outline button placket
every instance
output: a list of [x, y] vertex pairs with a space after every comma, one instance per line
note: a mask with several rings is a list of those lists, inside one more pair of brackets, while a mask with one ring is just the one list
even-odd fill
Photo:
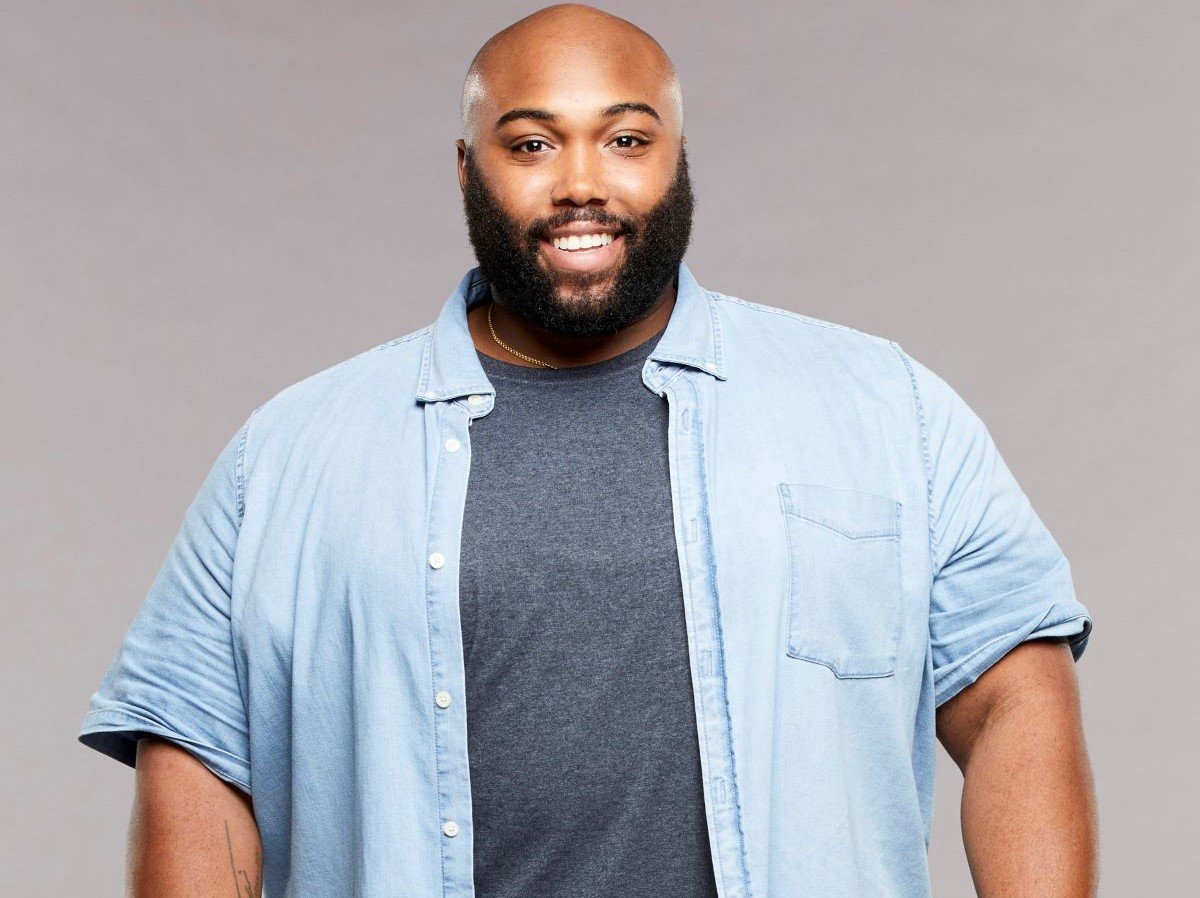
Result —
[[714, 551], [708, 516], [711, 512], [704, 460], [704, 399], [708, 381], [679, 376], [654, 390], [668, 399], [673, 424], [668, 433], [669, 458], [672, 474], [672, 503], [683, 585], [690, 653], [695, 658], [693, 683], [702, 771], [705, 778], [705, 797], [717, 878], [728, 898], [745, 898], [751, 893], [733, 759], [727, 696], [728, 685], [723, 674], [720, 609], [713, 575]]
[[[427, 543], [426, 614], [430, 643], [429, 674], [434, 710], [432, 722], [436, 732], [436, 779], [438, 827], [447, 841], [443, 850], [443, 895], [471, 894], [473, 872], [470, 837], [471, 794], [464, 704], [452, 699], [465, 693], [465, 672], [462, 665], [457, 548], [461, 545], [462, 523], [469, 469], [469, 426], [473, 417], [485, 413], [488, 396], [473, 394], [473, 398], [428, 403], [427, 426], [436, 437], [430, 448], [443, 456], [435, 466], [426, 532]], [[467, 837], [467, 841], [453, 838], [461, 834]]]

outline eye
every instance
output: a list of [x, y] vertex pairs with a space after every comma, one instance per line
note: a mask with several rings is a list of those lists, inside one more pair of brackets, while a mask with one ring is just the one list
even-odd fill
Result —
[[633, 144], [624, 144], [618, 147], [621, 149], [634, 149], [641, 147], [648, 146], [651, 142], [644, 138], [633, 135], [620, 135], [614, 139], [614, 142], [625, 141], [633, 141]]
[[[546, 142], [540, 139], [527, 139], [511, 147], [513, 151], [519, 154], [532, 155], [538, 154], [539, 150], [545, 147]], [[537, 148], [531, 152], [523, 149], [534, 144]]]

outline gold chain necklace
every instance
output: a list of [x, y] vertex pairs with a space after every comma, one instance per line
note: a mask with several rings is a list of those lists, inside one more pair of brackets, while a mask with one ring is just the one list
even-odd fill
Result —
[[559, 367], [524, 354], [505, 344], [498, 336], [494, 327], [492, 319], [492, 309], [495, 302], [489, 302], [487, 312], [487, 318], [491, 334], [496, 343], [510, 353], [522, 359], [547, 368], [556, 369]]

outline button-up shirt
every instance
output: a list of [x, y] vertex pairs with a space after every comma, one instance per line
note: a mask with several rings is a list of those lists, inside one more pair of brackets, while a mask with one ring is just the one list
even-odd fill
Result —
[[[947, 383], [888, 338], [702, 288], [681, 262], [672, 315], [640, 373], [644, 386], [666, 400], [674, 531], [682, 582], [706, 822], [718, 890], [723, 898], [929, 897], [928, 853], [935, 765], [935, 711], [1023, 640], [1065, 635], [1078, 661], [1093, 625], [1075, 594], [1067, 560], [1006, 465], [982, 421]], [[480, 268], [466, 273], [433, 322], [291, 385], [255, 409], [218, 454], [85, 716], [79, 741], [132, 766], [139, 734], [158, 735], [189, 750], [217, 776], [250, 794], [262, 841], [266, 893], [273, 896], [473, 896], [472, 809], [458, 584], [473, 421], [502, 401], [481, 369], [466, 313], [488, 293]]]

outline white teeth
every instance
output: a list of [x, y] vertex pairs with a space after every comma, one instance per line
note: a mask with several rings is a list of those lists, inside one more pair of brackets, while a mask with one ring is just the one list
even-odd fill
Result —
[[566, 237], [553, 237], [553, 244], [556, 248], [569, 251], [604, 246], [614, 241], [615, 237], [612, 233], [598, 233], [600, 234], [573, 235]]

